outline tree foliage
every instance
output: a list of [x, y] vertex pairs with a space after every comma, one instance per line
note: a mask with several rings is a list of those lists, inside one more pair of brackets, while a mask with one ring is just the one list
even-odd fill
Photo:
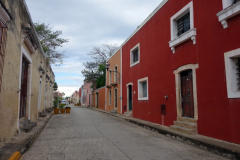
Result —
[[63, 44], [69, 42], [69, 40], [58, 37], [62, 34], [62, 31], [52, 31], [53, 27], [50, 26], [50, 24], [38, 23], [34, 23], [35, 28], [38, 34], [38, 37], [42, 46], [43, 50], [46, 54], [48, 56], [49, 64], [53, 64], [57, 65], [58, 64], [62, 64], [64, 56], [64, 53], [57, 50], [60, 46], [61, 48]]
[[[97, 88], [101, 88], [98, 86], [102, 86], [101, 87], [105, 85], [105, 78], [106, 72], [105, 65], [107, 60], [117, 51], [118, 47], [116, 44], [104, 44], [100, 46], [94, 46], [88, 55], [90, 55], [92, 59], [92, 60], [87, 62], [83, 64], [85, 68], [85, 69], [81, 71], [87, 82], [92, 82], [96, 80], [97, 86]], [[103, 77], [104, 75], [104, 79], [103, 81]], [[104, 85], [103, 83], [104, 81]], [[102, 78], [99, 78], [100, 77]]]
[[105, 64], [100, 64], [98, 68], [98, 73], [99, 77], [98, 75], [96, 82], [96, 86], [97, 88], [101, 88], [101, 87], [105, 86], [106, 74], [106, 69]]

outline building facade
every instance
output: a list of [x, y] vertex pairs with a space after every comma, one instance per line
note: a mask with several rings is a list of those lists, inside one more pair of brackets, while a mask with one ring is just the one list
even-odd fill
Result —
[[97, 89], [92, 92], [92, 101], [91, 106], [95, 107], [96, 108], [103, 109], [101, 110], [106, 110], [106, 103], [105, 99], [106, 95], [106, 88], [104, 85], [104, 87]]
[[39, 112], [44, 112], [46, 108], [52, 107], [53, 93], [53, 84], [55, 80], [53, 71], [49, 65], [38, 38], [29, 12], [25, 0], [13, 1], [2, 0], [0, 3], [0, 20], [1, 38], [0, 73], [1, 90], [0, 93], [0, 115], [1, 119], [0, 134], [0, 146], [15, 134], [21, 132], [21, 122], [28, 120], [35, 121], [39, 114]]
[[107, 62], [109, 63], [109, 68], [107, 72], [106, 73], [106, 98], [105, 96], [106, 102], [106, 110], [109, 111], [115, 110], [120, 114], [122, 113], [121, 104], [121, 82], [121, 74], [122, 76], [121, 69], [121, 49], [120, 49], [112, 56], [111, 56]]
[[84, 81], [84, 84], [82, 88], [82, 105], [85, 106], [90, 106], [91, 102], [91, 98], [92, 88], [91, 89], [92, 84], [93, 83], [89, 82]]
[[[122, 93], [123, 97], [122, 104], [122, 113], [132, 111], [132, 116], [134, 117], [166, 126], [170, 126], [173, 130], [186, 132], [190, 129], [189, 135], [195, 133], [235, 143], [240, 144], [240, 125], [238, 117], [240, 112], [240, 77], [239, 73], [240, 55], [240, 46], [238, 39], [240, 32], [239, 25], [240, 27], [240, 3], [237, 1], [227, 0], [211, 1], [211, 3], [207, 0], [164, 0], [153, 12], [137, 29], [122, 45]], [[187, 127], [193, 125], [194, 129], [181, 127], [187, 122]]]

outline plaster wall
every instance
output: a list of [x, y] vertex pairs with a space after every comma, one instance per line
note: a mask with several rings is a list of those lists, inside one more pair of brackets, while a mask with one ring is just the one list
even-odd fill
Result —
[[[25, 43], [22, 38], [22, 26], [28, 27], [29, 22], [32, 23], [26, 9], [22, 1], [14, 1], [2, 0], [3, 5], [5, 6], [12, 17], [11, 21], [6, 24], [8, 28], [4, 64], [2, 82], [1, 90], [0, 95], [0, 115], [1, 119], [0, 132], [0, 146], [14, 135], [19, 133], [19, 104], [20, 88], [21, 62], [23, 54], [21, 48], [23, 47], [26, 51], [32, 60], [31, 70], [27, 71], [32, 74], [28, 78], [28, 84], [30, 101], [28, 101], [30, 108], [28, 111], [30, 111], [25, 118], [32, 121], [36, 120], [38, 112], [38, 103], [39, 85], [40, 75], [39, 70], [40, 64], [44, 70], [48, 70], [47, 68], [45, 56], [40, 48], [40, 43], [38, 43], [39, 47], [34, 54], [32, 54]], [[42, 78], [42, 89], [41, 110], [43, 109], [44, 101], [44, 95], [43, 86], [45, 86], [45, 77]], [[36, 40], [36, 35], [31, 25], [33, 34]], [[53, 75], [53, 71], [49, 71], [52, 75]], [[52, 81], [54, 81], [54, 76], [52, 76]]]
[[[116, 65], [118, 70], [117, 70], [120, 74], [120, 81], [119, 79], [119, 75], [117, 72], [117, 85], [115, 86], [111, 86], [109, 81], [110, 71], [106, 72], [106, 85], [109, 85], [110, 87], [106, 89], [106, 108], [107, 111], [111, 111], [111, 110], [115, 109], [115, 103], [114, 101], [115, 91], [113, 90], [117, 89], [117, 111], [120, 115], [121, 113], [121, 98], [120, 100], [121, 92], [121, 74], [122, 76], [121, 69], [121, 50], [120, 48], [108, 61], [109, 65], [110, 63], [109, 70], [115, 71], [115, 67]], [[111, 105], [109, 104], [110, 98], [109, 93], [110, 89], [112, 93], [111, 100]], [[114, 82], [114, 72], [112, 72], [112, 82]]]
[[[222, 10], [222, 1], [211, 1], [211, 3], [207, 0], [193, 0], [194, 22], [194, 26], [197, 30], [196, 40], [196, 44], [189, 40], [177, 46], [174, 55], [169, 45], [169, 41], [171, 41], [170, 18], [190, 2], [191, 0], [169, 0], [161, 9], [156, 12], [154, 16], [127, 41], [122, 46], [122, 68], [123, 81], [122, 85], [123, 91], [123, 101], [122, 106], [127, 106], [127, 89], [126, 84], [133, 83], [133, 117], [167, 126], [173, 125], [173, 122], [177, 120], [177, 110], [175, 78], [173, 71], [184, 65], [193, 64], [197, 64], [200, 66], [196, 70], [196, 88], [198, 112], [198, 120], [197, 122], [199, 134], [231, 142], [240, 144], [240, 125], [239, 121], [240, 105], [240, 98], [233, 99], [228, 98], [227, 91], [224, 58], [224, 53], [240, 48], [238, 40], [240, 33], [239, 27], [240, 25], [240, 15], [237, 15], [228, 20], [228, 28], [224, 30], [222, 25], [218, 20], [216, 14]], [[138, 80], [148, 76], [148, 86], [149, 96], [148, 100], [138, 100]], [[139, 43], [140, 45], [140, 62], [130, 68], [130, 50]], [[166, 115], [161, 115], [161, 104], [166, 104]], [[163, 98], [168, 95], [168, 99]]]

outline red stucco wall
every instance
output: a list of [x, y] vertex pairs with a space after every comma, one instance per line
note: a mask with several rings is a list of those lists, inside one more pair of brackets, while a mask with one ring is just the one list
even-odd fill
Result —
[[[175, 76], [172, 71], [179, 67], [188, 64], [199, 64], [199, 68], [196, 71], [197, 85], [198, 121], [198, 133], [204, 135], [240, 144], [240, 122], [239, 118], [240, 108], [240, 99], [228, 99], [227, 94], [225, 69], [224, 58], [224, 53], [235, 49], [240, 48], [239, 38], [240, 34], [240, 14], [228, 20], [228, 28], [224, 30], [216, 15], [223, 9], [221, 0], [208, 2], [210, 0], [193, 0], [194, 14], [194, 28], [197, 28], [196, 45], [190, 40], [176, 47], [176, 51], [173, 55], [168, 43], [171, 39], [170, 28], [170, 18], [191, 1], [189, 0], [169, 0], [122, 48], [122, 72], [123, 78], [122, 89], [123, 99], [122, 108], [127, 105], [127, 90], [126, 83], [133, 82], [133, 91], [137, 92], [133, 96], [133, 117], [157, 123], [162, 125], [162, 118], [160, 108], [160, 104], [166, 104], [167, 115], [164, 118], [164, 125], [168, 126], [173, 124], [177, 117], [176, 106]], [[138, 92], [137, 83], [138, 79], [148, 77], [149, 101], [138, 101]], [[130, 68], [130, 50], [140, 42], [140, 63]], [[167, 100], [163, 97], [166, 95], [170, 96]]]

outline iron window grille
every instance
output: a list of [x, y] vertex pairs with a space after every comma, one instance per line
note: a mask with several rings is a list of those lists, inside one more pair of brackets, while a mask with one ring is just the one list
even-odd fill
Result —
[[138, 61], [139, 59], [139, 51], [137, 47], [136, 49], [132, 51], [132, 63], [134, 63]]
[[188, 31], [189, 29], [190, 31], [190, 13], [188, 12], [187, 14], [180, 18], [177, 22], [178, 31], [177, 35], [179, 36], [184, 33]]
[[117, 108], [117, 89], [115, 89], [115, 108]]
[[114, 77], [115, 77], [114, 82], [117, 83], [117, 65], [115, 68]]
[[111, 90], [109, 92], [109, 104], [110, 106], [112, 102], [111, 101], [112, 97]]
[[236, 3], [240, 2], [240, 0], [232, 0], [232, 5], [236, 4]]
[[237, 58], [237, 64], [236, 62], [237, 69], [236, 67], [237, 73], [236, 72], [237, 75], [237, 83], [238, 91], [240, 91], [240, 58]]
[[142, 85], [143, 97], [147, 97], [147, 82], [145, 81], [141, 83], [143, 84]]

